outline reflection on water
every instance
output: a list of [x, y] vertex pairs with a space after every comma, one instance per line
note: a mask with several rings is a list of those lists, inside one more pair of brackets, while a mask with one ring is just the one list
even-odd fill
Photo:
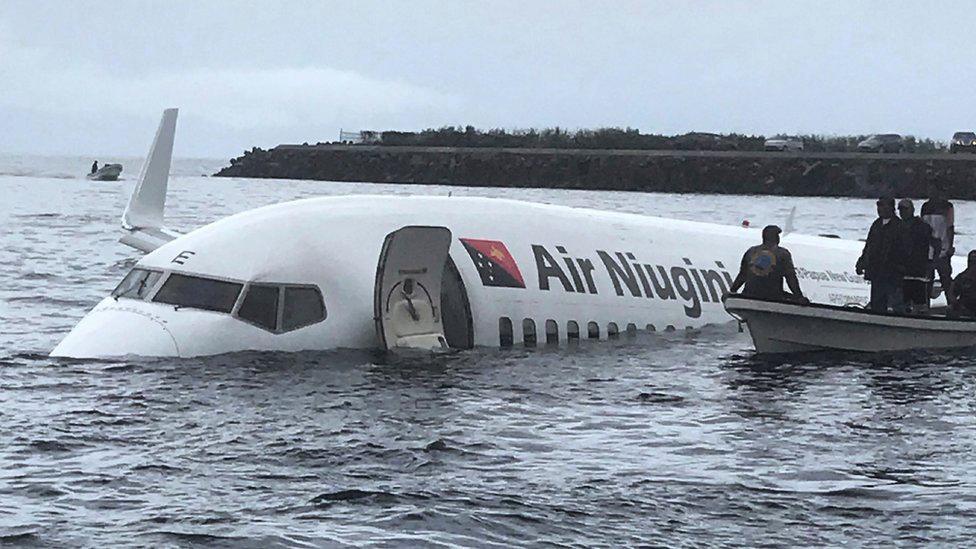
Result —
[[[571, 348], [483, 349], [432, 357], [398, 357], [368, 352], [244, 353], [190, 360], [52, 361], [45, 354], [82, 314], [115, 285], [134, 259], [117, 241], [117, 223], [131, 181], [107, 186], [69, 178], [36, 177], [28, 174], [0, 177], [6, 200], [0, 206], [1, 317], [0, 466], [0, 543], [47, 546], [129, 545], [326, 546], [372, 542], [384, 545], [808, 545], [967, 544], [974, 532], [974, 370], [971, 351], [877, 355], [822, 354], [773, 359], [756, 357], [734, 323], [693, 332], [643, 334], [635, 340], [583, 342]], [[858, 236], [871, 218], [849, 215], [873, 208], [871, 201], [662, 195], [495, 189], [450, 189], [456, 194], [493, 195], [726, 222], [778, 220], [799, 203], [798, 230]], [[222, 180], [183, 175], [173, 178], [170, 220], [184, 230], [250, 207], [317, 194], [376, 193], [447, 193], [445, 188], [302, 182]]]

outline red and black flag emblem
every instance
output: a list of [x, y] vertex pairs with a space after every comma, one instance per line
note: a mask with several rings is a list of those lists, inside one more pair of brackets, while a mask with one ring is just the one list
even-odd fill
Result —
[[524, 280], [514, 259], [504, 244], [499, 241], [462, 238], [460, 240], [471, 257], [478, 271], [484, 286], [519, 288], [525, 288]]

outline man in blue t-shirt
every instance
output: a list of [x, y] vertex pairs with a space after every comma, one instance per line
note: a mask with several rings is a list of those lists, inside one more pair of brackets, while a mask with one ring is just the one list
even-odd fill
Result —
[[[734, 293], [744, 286], [742, 296], [775, 300], [808, 302], [801, 291], [790, 251], [779, 246], [781, 229], [777, 226], [769, 225], [762, 230], [763, 243], [748, 249], [741, 260], [739, 273], [730, 288], [730, 292]], [[784, 279], [792, 294], [783, 290]]]

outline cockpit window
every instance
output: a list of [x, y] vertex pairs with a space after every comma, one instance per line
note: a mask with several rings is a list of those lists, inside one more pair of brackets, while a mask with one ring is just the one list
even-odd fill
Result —
[[126, 276], [118, 286], [112, 291], [112, 297], [118, 298], [145, 299], [151, 290], [156, 284], [162, 275], [162, 272], [138, 268], [133, 268]]
[[310, 287], [285, 287], [282, 326], [283, 331], [289, 331], [321, 321], [326, 317], [323, 300], [318, 288]]
[[270, 331], [275, 331], [277, 327], [277, 322], [279, 287], [275, 286], [251, 284], [248, 289], [247, 293], [237, 313], [238, 317], [249, 322], [253, 323]]
[[232, 310], [243, 285], [239, 283], [230, 282], [172, 273], [154, 297], [153, 302], [170, 304], [182, 307], [193, 308], [228, 313]]
[[263, 284], [250, 284], [236, 314], [238, 318], [275, 333], [283, 333], [317, 323], [325, 319], [327, 314], [321, 292], [316, 286], [307, 286]]

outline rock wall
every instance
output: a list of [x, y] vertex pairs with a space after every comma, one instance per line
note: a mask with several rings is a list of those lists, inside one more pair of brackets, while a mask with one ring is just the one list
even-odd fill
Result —
[[634, 151], [412, 147], [345, 145], [283, 145], [266, 151], [256, 148], [235, 159], [215, 176], [475, 186], [555, 188], [657, 192], [875, 197], [884, 194], [895, 196], [924, 196], [930, 181], [942, 184], [951, 198], [976, 199], [976, 154], [947, 154], [779, 153], [774, 152]]

